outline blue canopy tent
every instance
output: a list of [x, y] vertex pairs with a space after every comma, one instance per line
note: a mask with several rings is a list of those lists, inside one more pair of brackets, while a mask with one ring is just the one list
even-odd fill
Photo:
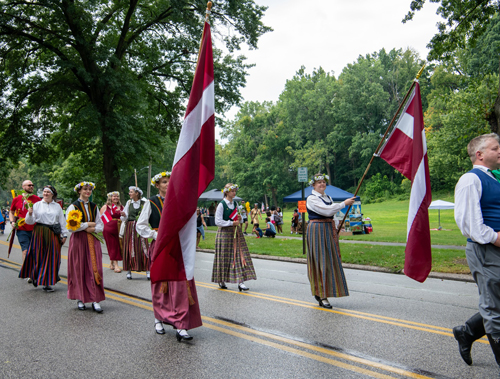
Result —
[[[339, 188], [331, 185], [326, 185], [325, 193], [331, 197], [334, 202], [341, 202], [345, 200], [354, 196], [353, 194]], [[300, 190], [296, 192], [283, 198], [283, 202], [297, 202], [302, 200], [302, 191]], [[361, 206], [360, 197], [356, 195], [356, 201], [351, 208], [352, 212], [357, 214], [361, 214]], [[304, 198], [307, 198], [312, 192], [312, 186], [307, 186], [304, 191]], [[343, 208], [336, 216], [343, 218], [343, 216], [347, 210], [347, 207]]]

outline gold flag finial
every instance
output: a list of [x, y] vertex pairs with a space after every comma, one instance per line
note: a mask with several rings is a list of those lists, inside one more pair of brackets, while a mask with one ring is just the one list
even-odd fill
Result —
[[211, 11], [212, 6], [212, 2], [210, 0], [207, 4], [207, 10], [210, 11]]
[[416, 80], [418, 80], [422, 74], [424, 69], [426, 65], [426, 63], [424, 63], [424, 64], [416, 76]]

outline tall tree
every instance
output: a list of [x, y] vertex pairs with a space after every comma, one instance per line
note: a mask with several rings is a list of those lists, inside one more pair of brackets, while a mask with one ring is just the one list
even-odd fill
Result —
[[[178, 133], [185, 100], [188, 96], [203, 26], [206, 1], [167, 0], [149, 1], [90, 0], [86, 1], [66, 0], [42, 1], [0, 1], [0, 123], [2, 151], [13, 158], [28, 154], [31, 161], [37, 163], [73, 154], [95, 163], [101, 162], [107, 190], [120, 189], [119, 169], [133, 166], [133, 162], [147, 163], [151, 157], [157, 159], [163, 146], [159, 137], [169, 135], [175, 139]], [[249, 67], [244, 58], [231, 55], [243, 42], [256, 49], [259, 37], [271, 29], [261, 23], [266, 8], [256, 5], [253, 0], [220, 0], [214, 8], [211, 17], [214, 33], [229, 53], [214, 49], [216, 110], [222, 112], [242, 100], [238, 89], [245, 84], [245, 71]]]

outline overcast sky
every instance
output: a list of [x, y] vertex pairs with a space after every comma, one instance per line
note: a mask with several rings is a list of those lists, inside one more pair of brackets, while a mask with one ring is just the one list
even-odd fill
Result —
[[[245, 101], [277, 101], [287, 80], [291, 78], [303, 64], [309, 74], [315, 68], [322, 67], [327, 71], [334, 71], [336, 78], [346, 65], [355, 61], [359, 55], [366, 55], [384, 48], [389, 51], [393, 48], [404, 48], [411, 47], [419, 53], [421, 58], [426, 58], [428, 51], [426, 46], [437, 30], [436, 23], [442, 20], [436, 13], [437, 5], [427, 2], [422, 10], [415, 15], [414, 20], [402, 25], [401, 21], [409, 10], [410, 0], [275, 0], [255, 0], [257, 4], [269, 7], [263, 19], [265, 25], [272, 27], [274, 31], [263, 35], [259, 41], [257, 50], [242, 52], [255, 67], [250, 69], [246, 87], [241, 90]], [[234, 107], [225, 116], [230, 119], [234, 117], [238, 109]]]

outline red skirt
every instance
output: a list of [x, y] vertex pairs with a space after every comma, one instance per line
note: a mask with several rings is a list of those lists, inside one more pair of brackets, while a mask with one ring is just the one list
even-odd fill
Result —
[[122, 256], [120, 248], [119, 239], [118, 220], [114, 219], [104, 225], [103, 234], [105, 240], [110, 260], [113, 261], [122, 261]]
[[[99, 285], [95, 281], [87, 236], [87, 232], [81, 231], [72, 234], [70, 240], [68, 252], [67, 271], [68, 290], [67, 295], [68, 299], [75, 300], [80, 300], [85, 303], [105, 301], [104, 287], [102, 278]], [[95, 249], [98, 274], [103, 278], [101, 243], [94, 237], [94, 245]]]

